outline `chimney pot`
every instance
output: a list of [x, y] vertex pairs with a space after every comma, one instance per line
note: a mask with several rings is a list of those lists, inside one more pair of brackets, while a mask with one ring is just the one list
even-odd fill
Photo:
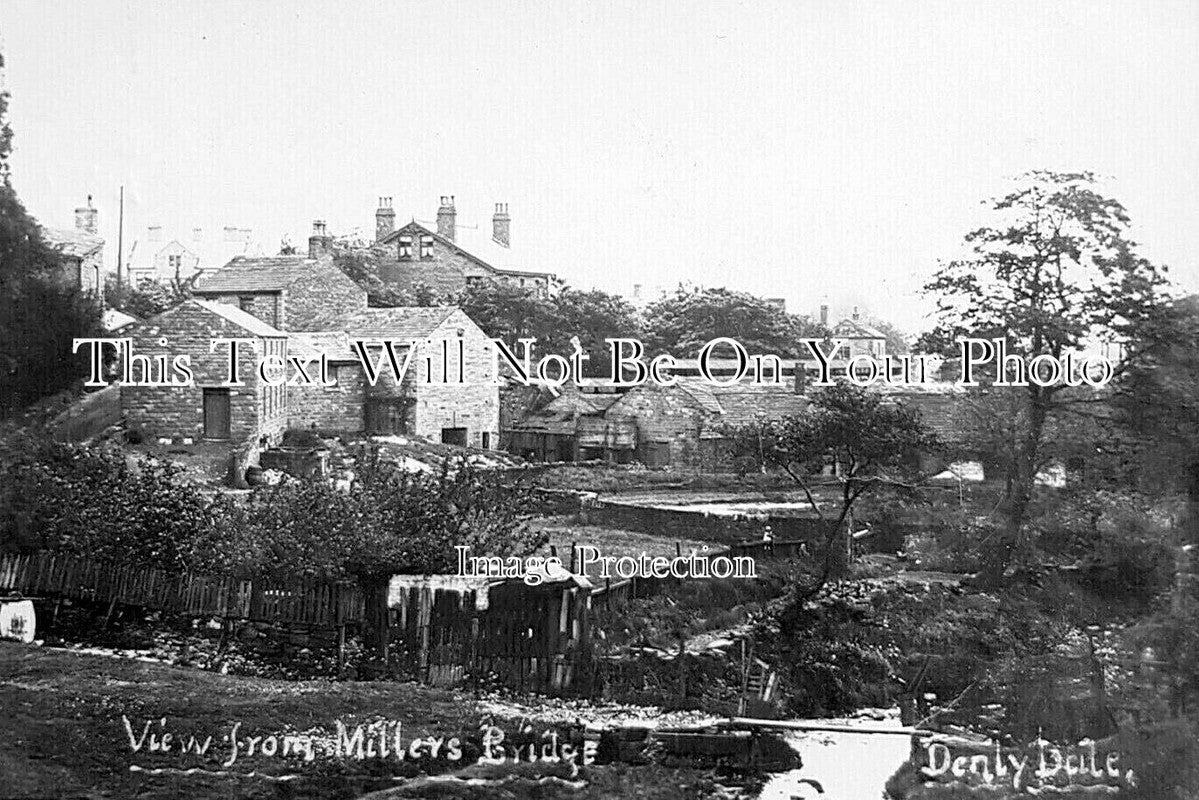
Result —
[[508, 203], [496, 203], [493, 218], [493, 240], [505, 247], [510, 247], [510, 218], [508, 214]]
[[81, 230], [93, 234], [97, 233], [98, 229], [97, 219], [98, 217], [98, 212], [93, 206], [92, 199], [92, 195], [88, 194], [86, 205], [75, 209], [75, 226], [77, 230]]
[[309, 257], [315, 259], [328, 254], [332, 248], [332, 238], [326, 234], [326, 223], [322, 220], [314, 220], [313, 225], [313, 232], [309, 239]]
[[820, 307], [820, 325], [827, 327], [828, 323], [828, 318], [829, 306], [826, 304], [822, 304]]
[[853, 307], [852, 319], [856, 322], [859, 318], [859, 310], [857, 306]]
[[437, 214], [437, 226], [439, 235], [451, 241], [455, 241], [456, 225], [456, 211], [454, 205], [454, 197], [452, 196], [441, 196], [441, 204]]
[[379, 197], [379, 206], [376, 213], [376, 241], [380, 241], [385, 238], [393, 232], [395, 228], [395, 213], [392, 207], [392, 197]]

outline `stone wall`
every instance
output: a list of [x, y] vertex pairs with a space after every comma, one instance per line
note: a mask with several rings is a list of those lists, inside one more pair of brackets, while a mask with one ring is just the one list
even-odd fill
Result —
[[[415, 423], [413, 433], [433, 441], [441, 441], [443, 428], [467, 428], [467, 445], [474, 447], [485, 447], [483, 434], [487, 434], [486, 446], [490, 449], [499, 449], [499, 388], [492, 378], [492, 350], [486, 335], [460, 310], [456, 310], [429, 337], [436, 343], [443, 339], [450, 340], [450, 383], [440, 382], [440, 347], [435, 343], [434, 380], [426, 383], [423, 356], [419, 351], [413, 365], [420, 368], [415, 385]], [[457, 383], [457, 339], [460, 330], [465, 344], [464, 383]]]
[[[218, 302], [241, 308], [251, 315], [273, 327], [280, 328], [283, 318], [283, 298], [281, 293], [276, 291], [269, 292], [211, 293], [198, 292], [197, 296], [207, 301]], [[248, 301], [243, 309], [242, 303], [243, 299]]]
[[326, 387], [318, 384], [290, 387], [288, 427], [295, 429], [315, 429], [325, 432], [351, 433], [363, 431], [365, 425], [364, 406], [366, 394], [366, 380], [360, 365], [355, 362], [331, 365], [330, 372], [337, 382], [336, 386]]

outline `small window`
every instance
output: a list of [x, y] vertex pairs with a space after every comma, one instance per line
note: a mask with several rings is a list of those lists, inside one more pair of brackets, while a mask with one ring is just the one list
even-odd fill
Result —
[[526, 285], [526, 281], [524, 278], [520, 278], [519, 283], [520, 287], [525, 287]]
[[238, 299], [238, 307], [244, 312], [254, 314], [254, 298], [251, 296], [240, 296]]
[[406, 235], [400, 237], [398, 241], [398, 258], [406, 260], [412, 258], [412, 237]]
[[168, 255], [168, 262], [170, 270], [174, 273], [175, 277], [179, 277], [182, 269], [182, 256], [178, 254]]
[[433, 237], [426, 235], [421, 237], [420, 244], [421, 253], [420, 254], [422, 259], [430, 259], [433, 255]]

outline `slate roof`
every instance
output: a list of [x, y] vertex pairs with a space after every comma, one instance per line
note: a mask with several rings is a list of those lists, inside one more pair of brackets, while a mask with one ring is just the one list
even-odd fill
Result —
[[276, 338], [287, 338], [288, 334], [280, 331], [237, 307], [229, 304], [203, 300], [193, 298], [175, 308], [179, 308], [188, 303], [193, 303], [210, 312], [218, 315], [249, 332], [261, 337]]
[[[281, 291], [299, 277], [301, 267], [316, 265], [320, 261], [303, 256], [281, 256], [248, 258], [238, 256], [220, 269], [201, 278], [194, 291], [198, 293], [255, 292]], [[335, 269], [330, 260], [329, 267]]]
[[49, 246], [65, 256], [75, 258], [84, 258], [103, 246], [104, 242], [103, 238], [79, 229], [74, 229], [43, 227], [42, 232], [43, 239]]
[[432, 307], [406, 307], [368, 308], [358, 312], [345, 322], [345, 326], [352, 338], [368, 339], [374, 338], [409, 339], [420, 339], [428, 336], [459, 309], [454, 306], [436, 306]]

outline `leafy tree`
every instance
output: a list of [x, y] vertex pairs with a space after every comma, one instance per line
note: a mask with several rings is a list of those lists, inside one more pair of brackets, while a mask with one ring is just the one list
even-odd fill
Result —
[[467, 287], [460, 299], [459, 305], [490, 337], [502, 339], [513, 347], [520, 338], [530, 337], [536, 338], [541, 346], [554, 340], [561, 332], [558, 326], [559, 321], [554, 304], [550, 299], [531, 289], [488, 281], [482, 281]]
[[[62, 278], [62, 265], [58, 256], [43, 240], [40, 228], [24, 207], [11, 184], [10, 157], [13, 135], [6, 116], [9, 93], [0, 91], [0, 407], [8, 409], [19, 407], [71, 386], [86, 372], [85, 356], [72, 353], [73, 338], [99, 334], [101, 309], [95, 299], [84, 295]], [[0, 55], [0, 77], [3, 73], [3, 59]]]
[[793, 357], [803, 355], [799, 341], [803, 336], [822, 335], [820, 328], [805, 317], [788, 313], [762, 298], [746, 293], [723, 288], [714, 289], [679, 286], [675, 292], [649, 305], [645, 312], [646, 324], [646, 343], [651, 352], [669, 352], [679, 357], [694, 357], [703, 345], [714, 338], [725, 337], [737, 340], [751, 353], [774, 354]]
[[148, 280], [135, 287], [123, 281], [118, 281], [115, 276], [110, 276], [106, 282], [105, 291], [106, 301], [110, 307], [141, 319], [152, 317], [186, 300], [190, 295], [195, 279], [173, 279], [166, 285]]
[[[607, 338], [638, 338], [641, 334], [641, 322], [635, 309], [623, 298], [598, 290], [582, 291], [568, 288], [561, 291], [553, 300], [557, 331], [552, 344], [562, 352], [566, 352], [570, 336], [577, 336], [581, 346], [590, 358], [585, 371], [590, 375], [611, 375], [611, 370]], [[568, 341], [560, 341], [566, 336]]]
[[[1092, 174], [1036, 171], [1022, 177], [1016, 190], [990, 203], [996, 221], [965, 236], [972, 255], [943, 264], [925, 288], [938, 302], [939, 338], [1003, 336], [1009, 351], [1030, 359], [1042, 353], [1058, 358], [1105, 335], [1132, 341], [1149, 318], [1165, 283], [1161, 270], [1136, 254], [1134, 243], [1127, 238], [1128, 215], [1119, 203], [1098, 193]], [[1020, 546], [1049, 422], [1071, 404], [1094, 400], [1076, 391], [1068, 393], [1064, 384], [1042, 387], [1030, 381], [1027, 387], [1013, 388], [1020, 398], [1012, 417], [1016, 432], [1006, 464], [1006, 489], [1001, 506], [1003, 522], [980, 579], [998, 582]]]
[[[886, 404], [878, 394], [844, 382], [813, 392], [811, 409], [805, 414], [762, 420], [724, 430], [734, 457], [749, 457], [762, 467], [782, 470], [801, 488], [824, 527], [823, 556], [818, 579], [804, 594], [810, 598], [819, 592], [837, 567], [838, 554], [845, 548], [841, 536], [854, 505], [864, 496], [885, 487], [912, 492], [921, 480], [914, 456], [936, 447], [937, 443], [916, 412], [901, 405]], [[826, 467], [834, 467], [832, 480], [837, 489], [831, 498], [819, 488], [825, 481], [822, 477]]]

